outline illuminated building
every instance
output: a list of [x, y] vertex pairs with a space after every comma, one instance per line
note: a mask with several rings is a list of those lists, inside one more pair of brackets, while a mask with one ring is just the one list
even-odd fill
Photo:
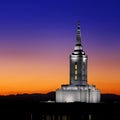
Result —
[[92, 103], [96, 103], [100, 102], [100, 90], [96, 89], [95, 86], [96, 85], [89, 85], [87, 82], [87, 67], [88, 57], [84, 51], [81, 42], [81, 36], [80, 27], [80, 23], [78, 23], [77, 33], [76, 38], [76, 43], [74, 49], [74, 50], [70, 56], [70, 84], [68, 85], [62, 85], [61, 88], [56, 90], [56, 102], [81, 102]]

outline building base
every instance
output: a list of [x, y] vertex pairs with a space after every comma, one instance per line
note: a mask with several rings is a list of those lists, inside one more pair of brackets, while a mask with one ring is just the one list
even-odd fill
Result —
[[99, 103], [100, 101], [100, 90], [97, 90], [94, 85], [87, 85], [83, 86], [79, 85], [80, 86], [67, 85], [63, 85], [62, 84], [61, 89], [57, 89], [56, 92], [56, 102], [79, 102], [94, 103]]

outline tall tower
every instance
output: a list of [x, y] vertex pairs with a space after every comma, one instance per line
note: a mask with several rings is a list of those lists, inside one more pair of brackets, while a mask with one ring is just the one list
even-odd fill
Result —
[[78, 23], [76, 39], [76, 43], [74, 49], [74, 50], [70, 56], [70, 84], [66, 85], [62, 85], [61, 88], [56, 90], [56, 102], [81, 102], [92, 103], [96, 103], [100, 102], [100, 90], [96, 89], [95, 85], [89, 85], [87, 82], [87, 67], [88, 57], [84, 51], [82, 45], [81, 40], [80, 23], [79, 21]]
[[87, 65], [88, 57], [84, 51], [82, 46], [81, 39], [80, 24], [80, 22], [78, 22], [77, 32], [76, 37], [76, 43], [74, 49], [74, 50], [70, 56], [70, 84], [73, 85], [87, 85]]

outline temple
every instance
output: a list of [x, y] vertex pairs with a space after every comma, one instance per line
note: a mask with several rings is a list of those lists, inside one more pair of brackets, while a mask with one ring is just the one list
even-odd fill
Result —
[[61, 88], [56, 90], [56, 102], [81, 102], [92, 103], [96, 103], [100, 102], [100, 90], [96, 89], [95, 85], [89, 85], [87, 81], [87, 67], [88, 57], [83, 49], [83, 47], [81, 41], [81, 35], [80, 26], [80, 22], [78, 22], [77, 32], [76, 37], [76, 43], [74, 49], [74, 50], [70, 56], [70, 83], [67, 85], [62, 85]]

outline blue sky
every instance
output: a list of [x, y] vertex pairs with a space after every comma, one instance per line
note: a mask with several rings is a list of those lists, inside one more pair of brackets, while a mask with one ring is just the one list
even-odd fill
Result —
[[[31, 66], [31, 70], [30, 68], [31, 73], [38, 72], [39, 74], [31, 76], [34, 78], [36, 78], [40, 85], [44, 86], [41, 79], [45, 79], [48, 83], [49, 90], [56, 88], [58, 86], [49, 86], [49, 79], [57, 85], [62, 83], [62, 82], [66, 83], [69, 79], [69, 64], [68, 66], [69, 55], [72, 51], [74, 47], [76, 35], [77, 23], [79, 19], [81, 24], [82, 43], [86, 52], [89, 56], [89, 81], [95, 83], [102, 91], [107, 92], [112, 92], [117, 93], [120, 91], [119, 87], [114, 88], [113, 86], [120, 85], [119, 67], [120, 63], [120, 53], [119, 55], [120, 47], [120, 0], [28, 0], [2, 0], [0, 3], [0, 62], [2, 66], [0, 70], [1, 72], [1, 82], [1, 89], [5, 94], [5, 92], [2, 88], [9, 86], [8, 93], [11, 91], [16, 92], [15, 86], [12, 86], [14, 82], [17, 87], [18, 81], [16, 84], [14, 79], [10, 85], [7, 79], [12, 79], [11, 75], [16, 75], [18, 80], [22, 76], [24, 81], [20, 84], [25, 87], [24, 91], [38, 91], [39, 88], [44, 89], [40, 86], [27, 87], [27, 82], [31, 77], [29, 74], [23, 75], [21, 70], [17, 74], [14, 69], [19, 69], [22, 61], [25, 64], [21, 69], [27, 72], [27, 66]], [[51, 72], [49, 65], [56, 63], [56, 66], [53, 65], [53, 70], [56, 68], [56, 70], [58, 78], [49, 77], [49, 78], [39, 77], [43, 74], [45, 74], [42, 70], [42, 68], [37, 69], [32, 69], [36, 64], [42, 66], [44, 62], [46, 66], [48, 76], [54, 74], [54, 71]], [[60, 78], [59, 73], [59, 69], [63, 69], [64, 72], [61, 71], [61, 75], [64, 78]], [[105, 87], [101, 87], [110, 84], [109, 90], [105, 89]], [[56, 83], [56, 79], [62, 80]], [[31, 81], [31, 86], [35, 83], [33, 79], [33, 84]], [[21, 90], [21, 86], [18, 90], [20, 92]], [[11, 67], [9, 66], [15, 66], [15, 68]], [[33, 63], [28, 65], [29, 62]], [[8, 78], [4, 77], [8, 75]], [[42, 71], [39, 73], [38, 71]]]

